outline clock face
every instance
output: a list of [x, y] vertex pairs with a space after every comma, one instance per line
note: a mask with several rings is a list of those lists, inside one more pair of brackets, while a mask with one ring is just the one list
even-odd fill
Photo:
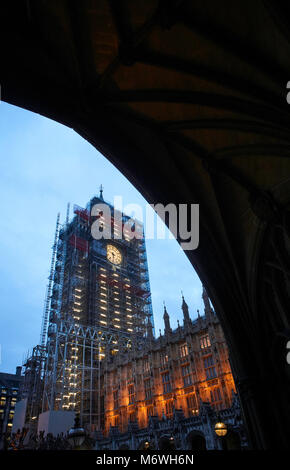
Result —
[[107, 259], [114, 264], [118, 265], [121, 264], [122, 260], [122, 256], [121, 253], [115, 246], [111, 245], [107, 245]]

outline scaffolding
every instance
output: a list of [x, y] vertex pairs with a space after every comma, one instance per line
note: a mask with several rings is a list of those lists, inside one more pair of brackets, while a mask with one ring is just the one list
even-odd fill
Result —
[[[124, 261], [119, 267], [109, 263], [106, 254], [107, 240], [95, 240], [91, 235], [91, 225], [95, 220], [90, 215], [93, 204], [104, 200], [93, 198], [85, 209], [74, 205], [74, 217], [70, 223], [68, 213], [66, 223], [60, 228], [58, 223], [54, 246], [52, 268], [50, 277], [53, 281], [45, 312], [45, 318], [49, 318], [49, 326], [42, 330], [42, 338], [47, 336], [47, 342], [42, 401], [42, 411], [51, 410], [73, 410], [79, 413], [82, 425], [91, 431], [103, 428], [104, 408], [107, 382], [105, 372], [112, 361], [121, 361], [134, 351], [141, 350], [147, 338], [148, 326], [154, 329], [145, 244], [144, 238], [122, 239], [113, 239], [112, 243], [122, 251]], [[111, 224], [112, 232], [116, 230], [114, 217], [104, 223]], [[129, 218], [122, 213], [122, 229]]]
[[46, 355], [46, 346], [38, 345], [33, 348], [31, 353], [28, 352], [23, 364], [25, 371], [24, 379], [21, 388], [21, 395], [22, 399], [27, 399], [26, 413], [26, 417], [25, 421], [27, 425], [32, 426], [37, 423], [36, 419], [41, 411], [41, 399], [43, 391], [43, 374]]
[[52, 249], [52, 256], [51, 261], [50, 272], [48, 280], [48, 285], [47, 285], [45, 298], [43, 315], [42, 322], [40, 338], [40, 345], [45, 347], [47, 332], [48, 324], [50, 308], [51, 297], [52, 293], [53, 279], [53, 274], [55, 269], [55, 265], [57, 249], [57, 245], [59, 233], [60, 225], [59, 220], [60, 222], [60, 213], [58, 213], [57, 217], [55, 233], [54, 241]]
[[[104, 409], [103, 404], [106, 393], [103, 373], [114, 360], [116, 354], [125, 361], [132, 349], [132, 340], [131, 335], [105, 328], [76, 325], [72, 322], [61, 321], [56, 327], [50, 326], [48, 332], [48, 359], [46, 363], [42, 411], [53, 410], [73, 410], [79, 413], [82, 425], [87, 427], [90, 431], [101, 429], [103, 425]], [[141, 351], [144, 344], [139, 343], [138, 347]]]

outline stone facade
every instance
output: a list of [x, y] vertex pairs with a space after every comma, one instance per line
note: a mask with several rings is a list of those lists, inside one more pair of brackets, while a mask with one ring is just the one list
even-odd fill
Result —
[[[205, 307], [204, 315], [192, 321], [184, 297], [182, 302], [183, 326], [178, 325], [177, 329], [171, 330], [169, 314], [164, 306], [164, 319], [165, 327], [164, 334], [155, 339], [149, 330], [147, 344], [143, 350], [129, 355], [127, 359], [120, 356], [104, 371], [104, 432], [97, 434], [96, 449], [140, 449], [144, 448], [161, 449], [176, 448], [181, 449], [202, 448], [206, 449], [233, 448], [246, 446], [246, 441], [239, 402], [229, 361], [227, 344], [219, 321], [211, 306], [205, 289], [203, 299]], [[221, 440], [215, 435], [214, 427], [217, 420], [222, 420], [228, 427], [227, 437]]]

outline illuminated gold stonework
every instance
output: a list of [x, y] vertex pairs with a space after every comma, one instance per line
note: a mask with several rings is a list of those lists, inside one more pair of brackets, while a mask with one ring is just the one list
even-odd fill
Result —
[[115, 246], [111, 245], [107, 245], [107, 259], [114, 264], [118, 265], [121, 264], [122, 260], [122, 255], [121, 253]]

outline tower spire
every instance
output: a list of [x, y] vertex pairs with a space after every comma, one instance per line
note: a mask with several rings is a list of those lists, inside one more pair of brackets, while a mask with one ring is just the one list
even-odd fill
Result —
[[100, 188], [100, 193], [99, 197], [102, 201], [103, 199], [103, 186], [101, 183]]
[[204, 306], [204, 310], [206, 318], [210, 318], [211, 316], [212, 309], [211, 308], [209, 298], [206, 290], [204, 286], [203, 285], [202, 299], [203, 297]]
[[164, 303], [164, 312], [163, 316], [165, 328], [165, 333], [170, 333], [172, 330], [170, 324], [170, 318], [168, 312], [167, 313], [165, 302]]
[[153, 332], [153, 328], [150, 317], [148, 318], [147, 331], [147, 336], [149, 340], [153, 340], [154, 338]]
[[184, 298], [183, 293], [181, 290], [182, 296], [182, 308], [184, 320], [184, 325], [189, 325], [190, 323], [189, 309], [187, 304]]

